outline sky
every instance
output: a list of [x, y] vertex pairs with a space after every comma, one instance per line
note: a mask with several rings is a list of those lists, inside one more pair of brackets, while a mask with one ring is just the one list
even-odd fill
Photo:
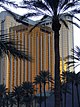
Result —
[[[80, 47], [80, 29], [78, 27], [74, 26], [73, 25], [73, 29], [74, 33], [73, 32], [74, 36], [74, 49], [77, 45], [78, 46]], [[75, 68], [75, 72], [78, 73], [80, 70], [80, 66], [78, 66]], [[80, 22], [77, 21], [73, 19], [73, 20], [79, 24], [80, 26]], [[80, 18], [80, 15], [75, 15], [79, 18]], [[80, 61], [78, 62], [79, 64], [80, 62]]]
[[[80, 29], [75, 26], [73, 26], [73, 28], [74, 34], [73, 32], [74, 36], [74, 49], [75, 47], [75, 46], [79, 46], [80, 48]], [[24, 14], [27, 12], [26, 9], [22, 10], [22, 9], [17, 10], [19, 9], [15, 10], [17, 9], [14, 10], [14, 7], [12, 10], [12, 8], [11, 6], [12, 11], [13, 9], [15, 12], [20, 14], [21, 15], [22, 15], [24, 11]], [[23, 0], [9, 0], [12, 1], [16, 1], [16, 3], [18, 3], [22, 1]], [[77, 67], [76, 70], [76, 72], [79, 71], [79, 67]], [[80, 15], [75, 15], [79, 18], [80, 18]], [[77, 21], [73, 19], [73, 20], [79, 24], [80, 22], [77, 22]], [[29, 10], [28, 9], [28, 11], [29, 11]]]
[[[74, 27], [74, 49], [75, 47], [75, 46], [79, 46], [80, 48], [80, 29], [74, 26], [73, 29]], [[78, 66], [75, 68], [75, 72], [78, 73], [80, 70], [80, 66]], [[77, 62], [80, 63], [80, 61]], [[80, 15], [79, 16], [80, 18]], [[80, 22], [79, 21], [79, 23], [80, 23]]]
[[74, 26], [74, 48], [76, 45], [80, 47], [80, 29]]

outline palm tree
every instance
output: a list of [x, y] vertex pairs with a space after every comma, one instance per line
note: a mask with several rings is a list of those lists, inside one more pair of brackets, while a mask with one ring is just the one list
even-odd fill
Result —
[[38, 85], [39, 83], [40, 93], [40, 107], [41, 107], [42, 97], [42, 83], [44, 87], [44, 103], [45, 107], [46, 107], [46, 83], [53, 82], [53, 81], [52, 77], [48, 71], [40, 71], [39, 75], [37, 75], [34, 79], [34, 84]]
[[[14, 4], [14, 6], [23, 8], [28, 8], [30, 10], [35, 10], [33, 11], [30, 12], [30, 11], [23, 16], [19, 18], [20, 17], [16, 18], [15, 14], [8, 9], [4, 8], [11, 14], [12, 14], [15, 19], [20, 22], [24, 24], [28, 23], [24, 21], [25, 18], [35, 16], [43, 16], [35, 26], [36, 26], [44, 22], [46, 22], [45, 18], [46, 20], [47, 18], [50, 19], [51, 23], [52, 21], [52, 29], [54, 32], [54, 40], [55, 56], [55, 74], [54, 72], [55, 76], [55, 107], [60, 107], [60, 102], [61, 104], [60, 99], [61, 99], [60, 96], [60, 62], [59, 47], [59, 32], [61, 27], [60, 20], [66, 27], [67, 28], [68, 28], [68, 24], [67, 26], [66, 21], [70, 23], [74, 24], [78, 27], [80, 27], [79, 25], [74, 22], [73, 21], [73, 20], [68, 18], [67, 16], [71, 17], [72, 19], [73, 17], [79, 21], [80, 21], [75, 15], [76, 14], [80, 13], [80, 8], [78, 8], [79, 4], [80, 4], [80, 0], [23, 0], [23, 4], [22, 6]], [[2, 7], [5, 5], [1, 5]], [[3, 2], [2, 0], [0, 1]]]
[[[16, 57], [28, 60], [29, 61], [31, 61], [31, 56], [30, 55], [26, 55], [25, 52], [27, 50], [24, 51], [23, 47], [20, 43], [20, 42], [15, 39], [15, 40], [8, 36], [11, 34], [1, 34], [0, 37], [0, 55], [1, 57], [5, 55], [5, 54], [9, 55], [10, 54], [14, 56], [15, 57]], [[21, 46], [23, 50], [17, 49], [17, 46]], [[17, 43], [18, 41], [18, 45]]]
[[36, 77], [34, 79], [34, 84], [36, 84], [36, 88], [39, 83], [40, 93], [40, 101], [39, 99], [40, 103], [40, 107], [41, 107], [42, 97], [42, 87], [40, 75], [36, 75]]
[[80, 73], [79, 71], [76, 75], [75, 73], [75, 83], [77, 94], [78, 106], [79, 107], [80, 107], [80, 101], [79, 92], [79, 88], [78, 88], [80, 84]]
[[10, 107], [14, 107], [12, 106], [16, 105], [16, 100], [13, 92], [9, 92], [8, 96], [9, 94], [9, 101]]
[[5, 98], [6, 103], [6, 107], [9, 107], [9, 100], [10, 98], [9, 93], [6, 93]]
[[22, 104], [25, 104], [25, 107], [31, 107], [33, 101], [33, 97], [25, 95], [24, 95], [22, 100]]
[[[9, 55], [10, 54], [14, 56], [15, 57], [16, 57], [28, 60], [29, 61], [33, 60], [32, 59], [30, 55], [25, 54], [26, 50], [27, 49], [23, 49], [24, 47], [25, 46], [21, 45], [20, 40], [19, 42], [16, 38], [14, 39], [13, 40], [12, 34], [8, 33], [5, 33], [5, 30], [0, 29], [2, 30], [0, 32], [1, 32], [0, 37], [0, 57], [2, 57], [6, 54]], [[17, 50], [17, 46], [20, 46], [22, 50], [18, 49]], [[5, 22], [5, 20], [3, 20], [2, 19], [1, 24]], [[10, 2], [6, 1], [7, 4], [7, 2], [13, 4]], [[5, 2], [5, 0], [2, 1]], [[0, 0], [0, 2], [1, 2], [1, 1]]]
[[15, 103], [16, 106], [16, 102], [12, 93], [13, 92], [6, 92], [5, 99], [4, 97], [6, 107], [10, 107], [8, 106], [12, 107]]
[[22, 87], [21, 85], [19, 86], [14, 87], [13, 94], [14, 98], [15, 98], [17, 103], [17, 107], [21, 106], [20, 105], [20, 102], [22, 99], [23, 92]]
[[33, 85], [33, 83], [28, 81], [24, 82], [23, 81], [22, 88], [23, 92], [23, 96], [22, 103], [23, 101], [26, 105], [26, 107], [29, 107], [32, 103], [34, 99], [34, 90], [35, 92]]
[[[74, 86], [76, 86], [77, 98], [78, 102], [78, 106], [80, 107], [80, 100], [79, 95], [79, 91], [78, 87], [80, 83], [80, 72], [77, 73], [73, 72], [66, 71], [65, 73], [64, 71], [62, 75], [65, 81], [65, 85], [64, 83], [66, 91], [68, 90], [66, 89], [70, 89], [66, 87], [69, 86], [67, 84], [71, 83], [72, 85], [72, 107], [74, 107]], [[70, 94], [69, 90], [68, 91]], [[65, 96], [64, 98], [66, 98]], [[64, 87], [63, 86], [63, 88], [64, 88]], [[66, 94], [65, 95], [66, 97]]]
[[[62, 72], [62, 74], [61, 74], [61, 80], [63, 81], [61, 82], [61, 95], [62, 95], [62, 92], [64, 94], [64, 104], [63, 105], [64, 105], [64, 107], [66, 107], [66, 96], [68, 92], [68, 94], [71, 94], [71, 92], [70, 92], [70, 87], [68, 85], [69, 82], [70, 82], [68, 78], [68, 75], [66, 75], [66, 71], [65, 72]], [[63, 97], [62, 100], [63, 100]], [[62, 96], [61, 96], [62, 97]]]
[[[62, 84], [61, 85], [61, 98], [62, 96], [61, 100], [62, 102], [61, 103], [61, 107], [66, 107], [66, 100], [67, 96], [65, 95], [70, 94], [71, 94], [70, 90], [68, 86], [69, 85], [65, 85], [68, 83], [64, 83]], [[63, 103], [63, 101], [64, 101], [64, 102]]]
[[[72, 85], [72, 107], [74, 107], [74, 88], [75, 80], [77, 83], [76, 79], [77, 81], [75, 72], [71, 72], [67, 71], [66, 74], [67, 79], [68, 83], [71, 83]], [[78, 103], [79, 103], [79, 102], [78, 101]]]
[[[76, 48], [71, 50], [74, 54], [73, 55], [69, 55], [67, 58], [71, 60], [65, 63], [67, 63], [69, 68], [72, 67], [76, 68], [76, 67], [80, 66], [80, 47], [76, 46]], [[80, 102], [79, 99], [80, 101], [79, 97], [78, 86], [80, 83], [80, 72], [77, 73], [77, 75], [74, 71], [74, 77], [76, 78], [73, 78], [75, 83], [77, 93], [78, 103], [79, 107], [80, 106]], [[74, 59], [74, 60], [73, 61], [73, 59]]]
[[[71, 61], [65, 62], [67, 63], [69, 68], [73, 66], [74, 66], [74, 68], [78, 67], [80, 64], [80, 47], [78, 46], [76, 46], [75, 49], [70, 50], [75, 54], [67, 56], [67, 58]], [[73, 60], [74, 58], [74, 62]]]
[[40, 71], [39, 75], [41, 80], [42, 85], [43, 83], [44, 89], [44, 103], [45, 107], [46, 107], [46, 83], [51, 82], [52, 82], [53, 78], [52, 80], [52, 77], [48, 71]]
[[4, 84], [0, 84], [0, 103], [2, 103], [2, 106], [5, 107], [5, 102], [6, 90], [6, 86]]

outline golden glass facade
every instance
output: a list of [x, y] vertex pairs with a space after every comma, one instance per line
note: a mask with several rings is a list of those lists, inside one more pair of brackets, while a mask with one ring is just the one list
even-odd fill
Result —
[[[20, 44], [24, 46], [23, 47], [27, 50], [26, 54], [30, 54], [32, 58], [32, 62], [28, 62], [28, 61], [24, 59], [22, 60], [23, 59], [14, 58], [14, 57], [10, 55], [8, 59], [9, 59], [8, 62], [8, 77], [9, 75], [7, 82], [8, 80], [7, 84], [8, 82], [8, 88], [12, 90], [14, 86], [19, 85], [24, 81], [32, 81], [32, 82], [34, 81], [34, 77], [42, 70], [49, 71], [53, 76], [54, 70], [54, 56], [53, 39], [53, 34], [50, 28], [48, 27], [37, 27], [30, 33], [28, 33], [29, 29], [33, 26], [29, 25], [25, 26], [23, 25], [20, 25], [12, 27], [9, 29], [11, 35], [10, 34], [11, 38], [15, 39], [16, 38], [19, 43], [20, 40]], [[20, 46], [17, 46], [17, 48], [22, 50]], [[11, 36], [12, 34], [14, 36]], [[46, 29], [48, 30], [45, 30]]]

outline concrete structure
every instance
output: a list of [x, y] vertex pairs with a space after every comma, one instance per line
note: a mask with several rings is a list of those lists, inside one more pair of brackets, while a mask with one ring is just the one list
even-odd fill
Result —
[[[27, 62], [27, 61], [15, 58], [14, 57], [10, 55], [9, 57], [7, 56], [3, 58], [1, 58], [0, 71], [1, 76], [0, 79], [0, 83], [5, 83], [8, 89], [12, 90], [14, 86], [19, 85], [24, 81], [33, 81], [35, 76], [42, 70], [49, 70], [49, 73], [50, 71], [53, 76], [54, 74], [54, 38], [53, 34], [54, 35], [50, 27], [48, 27], [45, 25], [49, 23], [49, 22], [41, 26], [37, 27], [29, 34], [28, 33], [29, 29], [34, 25], [34, 22], [30, 20], [26, 21], [29, 23], [26, 26], [16, 22], [12, 17], [12, 16], [7, 13], [7, 12], [4, 12], [0, 13], [0, 19], [1, 21], [4, 20], [2, 24], [1, 22], [1, 30], [5, 31], [0, 34], [7, 32], [5, 33], [10, 33], [12, 38], [15, 40], [15, 38], [20, 41], [21, 44], [25, 46], [23, 47], [27, 49], [27, 53], [31, 55], [33, 59], [33, 61], [31, 62]], [[67, 65], [65, 64], [66, 60], [64, 60], [66, 56], [70, 54], [71, 53], [70, 51], [73, 47], [73, 26], [70, 24], [68, 24], [70, 29], [70, 31], [67, 29], [66, 29], [64, 25], [62, 25], [60, 33], [61, 34], [60, 39], [60, 54], [61, 62], [60, 60], [61, 68], [60, 66], [62, 72], [63, 71], [67, 69]], [[16, 47], [19, 48], [21, 49], [21, 47]]]

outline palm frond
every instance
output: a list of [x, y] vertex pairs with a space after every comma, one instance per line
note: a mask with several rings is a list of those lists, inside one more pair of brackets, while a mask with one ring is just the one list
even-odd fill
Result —
[[67, 29], [69, 29], [68, 25], [65, 20], [64, 21], [61, 17], [60, 20], [64, 25]]
[[60, 1], [58, 0], [53, 0], [53, 8], [55, 12], [58, 8], [59, 4]]
[[27, 5], [25, 4], [29, 5], [32, 4], [36, 2], [36, 0], [24, 0], [22, 1], [23, 5]]
[[25, 25], [28, 25], [28, 22], [25, 20], [20, 20], [21, 16], [19, 15], [17, 15], [13, 12], [9, 10], [9, 9], [2, 5], [0, 5], [3, 9], [5, 9], [11, 16], [12, 14], [12, 16], [17, 22], [22, 23]]
[[15, 8], [19, 5], [14, 2], [15, 1], [4, 0], [0, 0], [1, 3], [6, 4], [12, 6], [14, 6]]
[[76, 8], [78, 9], [74, 9], [69, 12], [72, 14], [79, 14], [80, 12], [80, 8]]
[[60, 0], [63, 2], [60, 2], [60, 9], [61, 9], [70, 1], [68, 0], [63, 0], [65, 1]]
[[74, 68], [78, 67], [80, 64], [77, 64]]
[[75, 49], [72, 49], [72, 52], [74, 52], [74, 55], [80, 59], [80, 49], [77, 45]]
[[[71, 50], [73, 52], [73, 55], [69, 55], [69, 56], [67, 56], [67, 59], [70, 59], [70, 61], [66, 62], [66, 64], [68, 64], [68, 68], [70, 68], [70, 67], [74, 66], [74, 68], [75, 68], [80, 65], [79, 61], [80, 62], [80, 48], [77, 45], [76, 48]], [[71, 60], [72, 60], [72, 61]], [[75, 65], [76, 64], [76, 65]]]
[[32, 61], [32, 59], [30, 55], [26, 55], [25, 52], [20, 50], [21, 49], [16, 49], [16, 48], [12, 46], [8, 46], [7, 44], [6, 49], [7, 51], [8, 49], [7, 53], [9, 50], [10, 54], [11, 54], [15, 57], [22, 58], [20, 59], [25, 59], [29, 61]]
[[70, 17], [71, 19], [74, 18], [79, 21], [80, 21], [80, 19], [79, 18], [75, 16], [75, 13], [74, 15], [71, 11], [70, 13], [63, 14], [64, 17]]
[[71, 64], [76, 63], [78, 62], [75, 61], [69, 61], [65, 63], [69, 65]]
[[49, 17], [50, 19], [50, 16], [49, 16], [45, 14], [40, 20], [43, 21], [43, 20], [48, 18]]
[[74, 25], [79, 28], [80, 28], [80, 25], [77, 23], [70, 20], [65, 20], [68, 22]]
[[38, 1], [32, 5], [34, 5], [34, 7], [39, 8], [43, 10], [47, 10], [51, 12], [49, 9], [50, 8], [41, 1]]
[[34, 11], [33, 13], [29, 13], [25, 14], [22, 16], [20, 16], [19, 20], [23, 21], [22, 20], [24, 19], [30, 17], [28, 18], [35, 17], [39, 16], [44, 15], [38, 12], [35, 13]]
[[70, 8], [72, 8], [76, 6], [79, 6], [80, 2], [79, 4], [79, 0], [74, 1], [68, 2], [67, 5], [66, 3], [63, 9], [63, 11], [68, 10]]
[[46, 11], [50, 13], [51, 15], [52, 12], [50, 8], [45, 2], [39, 1], [27, 1], [25, 2], [26, 6], [20, 6], [20, 8], [27, 8], [31, 10], [35, 10], [35, 11], [43, 13], [42, 12], [42, 11]]
[[49, 8], [50, 7], [53, 11], [53, 3], [54, 5], [53, 0], [44, 0], [46, 4], [46, 6], [47, 4]]
[[44, 15], [35, 25], [31, 28], [29, 32], [30, 32], [36, 27], [46, 22], [47, 20], [45, 19], [49, 18], [47, 17], [52, 18], [47, 15]]
[[71, 59], [74, 60], [72, 59], [78, 60], [80, 59], [76, 56], [72, 55], [69, 55], [65, 58], [67, 59]]
[[39, 24], [43, 22], [39, 22], [33, 26], [29, 31], [29, 33], [36, 27], [39, 25], [41, 25]]
[[[25, 59], [29, 61], [33, 60], [32, 59], [30, 54], [28, 53], [27, 52], [25, 48], [24, 49], [24, 45], [21, 44], [19, 40], [18, 42], [16, 39], [9, 38], [8, 35], [9, 34], [2, 34], [4, 35], [0, 35], [1, 36], [0, 43], [0, 56], [4, 55], [2, 54], [7, 54], [7, 55], [11, 54], [12, 55], [15, 57]], [[17, 48], [18, 46], [18, 50]], [[26, 53], [27, 53], [27, 54], [26, 55]]]

